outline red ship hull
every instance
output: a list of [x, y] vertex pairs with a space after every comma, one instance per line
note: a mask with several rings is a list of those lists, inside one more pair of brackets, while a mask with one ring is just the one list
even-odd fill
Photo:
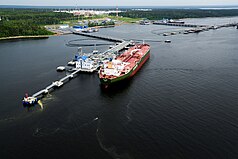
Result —
[[[123, 72], [119, 75], [106, 75], [101, 72], [103, 72], [103, 68], [102, 67], [99, 72], [99, 76], [101, 83], [105, 85], [109, 85], [126, 79], [133, 77], [150, 57], [150, 48], [148, 44], [140, 44], [140, 45], [130, 48], [129, 51], [126, 52], [118, 57], [116, 60], [120, 60], [125, 63], [126, 63], [126, 67], [124, 67], [128, 69], [126, 73], [122, 71]], [[108, 69], [106, 68], [104, 68], [104, 69]]]

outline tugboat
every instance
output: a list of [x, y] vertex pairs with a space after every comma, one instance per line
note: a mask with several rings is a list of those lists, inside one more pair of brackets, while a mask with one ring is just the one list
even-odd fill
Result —
[[30, 106], [36, 104], [38, 101], [38, 99], [34, 97], [29, 97], [27, 93], [26, 92], [24, 99], [23, 97], [23, 101], [22, 101], [24, 106]]

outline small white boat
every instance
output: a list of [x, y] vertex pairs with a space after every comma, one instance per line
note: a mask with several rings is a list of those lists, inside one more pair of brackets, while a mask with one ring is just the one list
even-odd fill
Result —
[[93, 32], [98, 32], [100, 30], [97, 28], [93, 28], [95, 27], [91, 28]]
[[150, 25], [150, 21], [148, 20], [142, 20], [138, 22], [140, 23], [138, 24], [143, 25]]
[[98, 54], [100, 52], [97, 50], [93, 50], [92, 54], [93, 53], [94, 54]]
[[74, 61], [69, 61], [68, 64], [70, 66], [75, 66], [76, 62]]
[[114, 48], [116, 46], [114, 45], [110, 45], [109, 48], [110, 49]]
[[57, 71], [64, 71], [65, 69], [65, 67], [63, 66], [58, 66], [57, 69]]

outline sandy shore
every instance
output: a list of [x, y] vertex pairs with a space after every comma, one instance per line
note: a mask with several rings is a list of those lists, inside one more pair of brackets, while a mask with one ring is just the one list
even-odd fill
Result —
[[36, 39], [40, 38], [38, 39], [43, 38], [49, 38], [50, 35], [39, 35], [35, 36], [18, 36], [8, 37], [4, 37], [0, 38], [0, 40], [6, 40], [19, 39], [29, 39], [27, 38], [31, 39], [34, 38], [32, 39], [36, 38]]

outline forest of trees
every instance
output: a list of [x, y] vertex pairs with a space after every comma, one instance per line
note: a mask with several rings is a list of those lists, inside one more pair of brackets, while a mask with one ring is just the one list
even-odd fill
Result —
[[56, 13], [52, 11], [54, 10], [48, 9], [0, 9], [0, 16], [2, 19], [3, 20], [30, 20], [34, 22], [36, 24], [43, 25], [58, 24], [63, 21], [72, 19], [75, 17], [71, 14], [65, 13]]
[[124, 17], [137, 18], [146, 18], [150, 20], [159, 20], [164, 18], [167, 19], [174, 19], [191, 18], [195, 18], [214, 17], [221, 17], [234, 16], [238, 16], [238, 11], [237, 9], [231, 10], [210, 10], [192, 9], [154, 9], [151, 11], [143, 11], [133, 10], [129, 10], [125, 12], [120, 13], [119, 15]]
[[45, 25], [55, 24], [59, 24], [63, 21], [68, 20], [74, 18], [73, 15], [65, 13], [54, 13], [53, 10], [45, 9], [0, 9], [0, 37], [18, 36], [33, 35], [49, 35], [53, 34], [45, 29], [44, 26]]
[[19, 36], [36, 35], [52, 35], [53, 33], [49, 31], [48, 31], [43, 27], [36, 24], [34, 24], [34, 22], [27, 20], [18, 20], [6, 21], [2, 20], [1, 22], [0, 20], [0, 37], [4, 37]]
[[[64, 21], [69, 21], [74, 20], [76, 21], [79, 17], [72, 16], [74, 14], [62, 13], [56, 13], [51, 9], [16, 9], [0, 9], [0, 37], [18, 36], [31, 35], [48, 35], [53, 34], [44, 28], [44, 25], [60, 24]], [[153, 9], [152, 11], [148, 11], [128, 10], [119, 14], [120, 16], [132, 18], [146, 18], [152, 20], [157, 20], [165, 18], [168, 19], [194, 18], [213, 17], [219, 17], [238, 16], [238, 10], [211, 10], [189, 9]], [[89, 25], [92, 26], [99, 25], [99, 24], [90, 23]], [[105, 25], [112, 25], [106, 23]]]

